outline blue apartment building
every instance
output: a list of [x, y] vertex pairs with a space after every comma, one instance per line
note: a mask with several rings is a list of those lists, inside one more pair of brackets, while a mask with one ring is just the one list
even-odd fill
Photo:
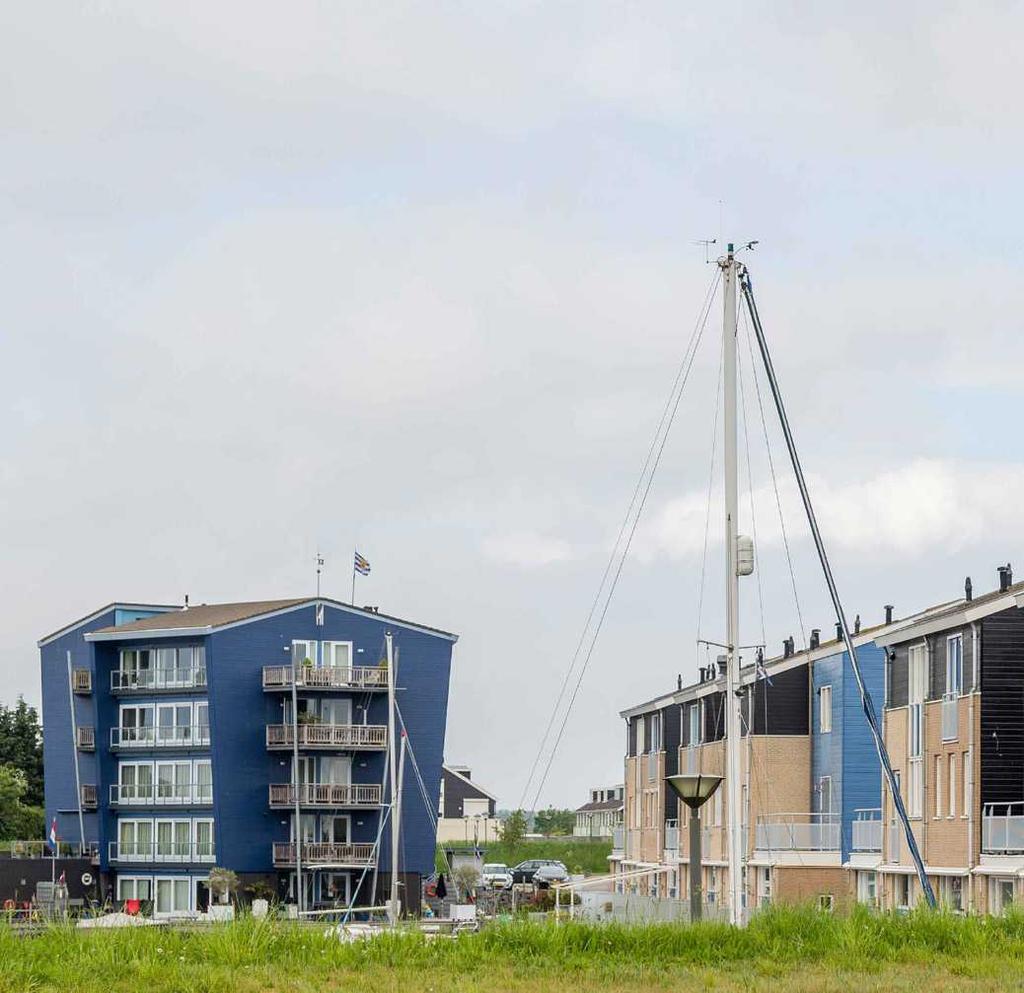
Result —
[[[194, 913], [207, 907], [209, 869], [215, 865], [236, 871], [243, 887], [268, 886], [283, 900], [296, 900], [296, 859], [300, 857], [306, 906], [369, 905], [390, 883], [390, 830], [384, 830], [389, 799], [386, 775], [388, 739], [386, 632], [393, 635], [397, 707], [408, 750], [402, 785], [399, 873], [417, 910], [420, 878], [432, 872], [454, 634], [325, 598], [311, 598], [179, 607], [125, 603], [110, 604], [40, 640], [47, 825], [55, 819], [61, 840], [83, 842], [97, 853], [101, 891], [116, 900], [149, 900], [157, 917]], [[298, 769], [293, 758], [298, 735]], [[292, 714], [293, 680], [297, 707]]]

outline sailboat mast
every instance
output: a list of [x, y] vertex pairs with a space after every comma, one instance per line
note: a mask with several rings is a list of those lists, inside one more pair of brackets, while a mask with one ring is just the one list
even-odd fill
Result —
[[385, 636], [386, 645], [388, 701], [388, 751], [390, 794], [391, 848], [390, 897], [388, 903], [388, 911], [389, 921], [393, 924], [397, 921], [399, 910], [398, 872], [400, 829], [398, 810], [398, 799], [395, 704], [396, 691], [393, 640], [391, 632], [387, 632]]
[[733, 245], [729, 244], [722, 264], [724, 279], [723, 361], [725, 499], [725, 522], [727, 655], [725, 703], [728, 865], [730, 892], [730, 919], [733, 924], [742, 924], [744, 885], [742, 868], [744, 845], [742, 830], [741, 738], [739, 638], [737, 433], [737, 324], [736, 291], [737, 264], [734, 257]]

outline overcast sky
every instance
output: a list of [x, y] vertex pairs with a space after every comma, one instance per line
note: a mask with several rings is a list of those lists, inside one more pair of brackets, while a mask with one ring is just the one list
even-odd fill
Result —
[[[326, 592], [347, 599], [353, 543], [373, 562], [358, 601], [458, 632], [446, 751], [509, 805], [516, 804], [712, 271], [699, 239], [760, 240], [748, 260], [847, 609], [869, 621], [957, 596], [969, 572], [978, 592], [994, 587], [998, 562], [1024, 563], [1020, 520], [1024, 475], [1020, 420], [1024, 340], [1019, 313], [1023, 133], [1019, 121], [1021, 6], [970, 3], [706, 5], [663, 3], [91, 3], [7, 4], [0, 18], [0, 494], [2, 698], [39, 700], [37, 637], [113, 599], [210, 602], [311, 593], [316, 546], [327, 555]], [[619, 710], [692, 678], [704, 660], [695, 643], [719, 343], [716, 306], [644, 516], [541, 801], [576, 806], [589, 786], [621, 781], [624, 735]], [[770, 646], [799, 631], [753, 393], [746, 397], [765, 630]], [[805, 627], [833, 625], [787, 474], [782, 486]], [[722, 639], [721, 516], [714, 498], [701, 633]], [[762, 620], [754, 579], [743, 580], [744, 641], [761, 640]]]

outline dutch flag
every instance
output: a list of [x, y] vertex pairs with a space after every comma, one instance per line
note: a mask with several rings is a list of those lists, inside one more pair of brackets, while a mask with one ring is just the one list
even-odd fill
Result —
[[52, 848], [56, 849], [58, 840], [57, 829], [57, 823], [56, 818], [53, 818], [51, 825], [49, 836], [49, 841]]

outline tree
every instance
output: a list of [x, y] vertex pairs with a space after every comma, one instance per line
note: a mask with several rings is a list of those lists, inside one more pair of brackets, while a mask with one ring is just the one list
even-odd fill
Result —
[[512, 854], [516, 852], [522, 844], [526, 833], [526, 820], [524, 812], [520, 809], [512, 812], [504, 822], [502, 829], [502, 840]]
[[28, 706], [23, 697], [19, 697], [15, 707], [0, 706], [0, 765], [8, 766], [20, 771], [24, 777], [25, 789], [21, 802], [30, 807], [38, 807], [44, 805], [42, 733], [36, 708]]
[[575, 813], [567, 809], [560, 810], [550, 807], [545, 810], [537, 812], [535, 816], [535, 830], [539, 833], [546, 835], [567, 835], [572, 833], [575, 823]]
[[0, 839], [8, 840], [40, 838], [44, 831], [44, 813], [40, 807], [23, 803], [27, 793], [26, 779], [21, 770], [5, 765], [0, 765]]

